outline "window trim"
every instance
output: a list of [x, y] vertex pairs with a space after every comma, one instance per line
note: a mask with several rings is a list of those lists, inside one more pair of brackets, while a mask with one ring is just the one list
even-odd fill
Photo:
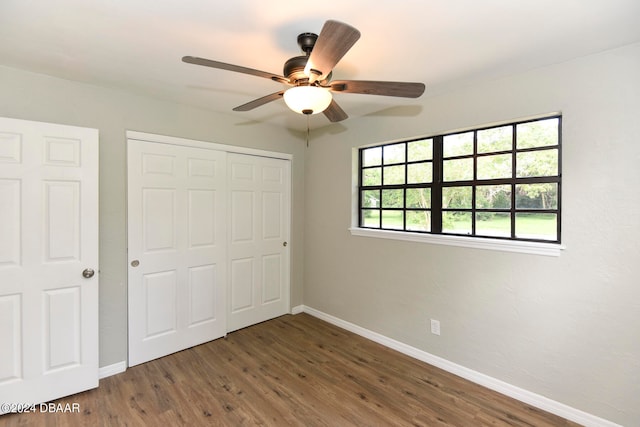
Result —
[[514, 240], [493, 239], [487, 238], [464, 236], [437, 234], [420, 233], [379, 229], [365, 228], [356, 226], [348, 228], [352, 236], [388, 239], [421, 243], [490, 250], [557, 257], [565, 247], [564, 245], [555, 243], [548, 243]]
[[[531, 121], [558, 116], [563, 117], [561, 112], [550, 113], [498, 122], [440, 133], [434, 135], [400, 139], [381, 143], [374, 143], [352, 148], [352, 214], [350, 232], [351, 236], [388, 239], [460, 247], [550, 256], [559, 256], [562, 250], [566, 248], [562, 243], [554, 242], [533, 241], [447, 234], [440, 234], [371, 228], [359, 226], [360, 216], [360, 191], [359, 187], [360, 171], [360, 150], [365, 148], [404, 142], [415, 140], [433, 138], [440, 135], [447, 135]], [[560, 148], [558, 153], [560, 169], [562, 153]], [[561, 224], [557, 224], [560, 229]]]

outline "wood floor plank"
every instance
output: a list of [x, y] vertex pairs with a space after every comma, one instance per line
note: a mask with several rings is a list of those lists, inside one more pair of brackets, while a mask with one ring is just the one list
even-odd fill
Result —
[[58, 400], [54, 403], [80, 404], [80, 413], [46, 413], [8, 414], [0, 417], [0, 426], [14, 427], [49, 426], [53, 427], [98, 426], [369, 426], [568, 426], [578, 425], [487, 389], [305, 314], [289, 315], [231, 333], [227, 337], [127, 369], [124, 373], [100, 380], [100, 388]]

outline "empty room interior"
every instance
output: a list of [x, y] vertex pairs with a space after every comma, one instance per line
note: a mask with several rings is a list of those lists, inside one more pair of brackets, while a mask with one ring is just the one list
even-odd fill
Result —
[[328, 1], [318, 4], [289, 1], [214, 1], [2, 0], [0, 10], [0, 425], [517, 425], [639, 426], [640, 418], [640, 287], [634, 265], [640, 260], [640, 3], [635, 0]]

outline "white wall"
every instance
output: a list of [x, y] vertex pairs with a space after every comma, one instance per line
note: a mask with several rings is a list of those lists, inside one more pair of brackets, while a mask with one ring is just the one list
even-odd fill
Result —
[[[350, 122], [338, 132], [315, 131], [307, 155], [306, 175], [304, 304], [466, 367], [578, 409], [624, 425], [640, 425], [640, 281], [637, 273], [640, 249], [640, 44], [635, 45], [497, 80], [473, 84], [450, 93], [429, 97], [429, 86], [416, 116], [404, 117], [371, 116]], [[557, 111], [563, 114], [563, 158], [562, 243], [567, 246], [559, 258], [350, 236], [351, 213], [352, 147], [419, 136]], [[441, 320], [442, 336], [429, 334], [428, 318]]]
[[100, 366], [104, 367], [127, 360], [127, 322], [126, 286], [127, 278], [126, 234], [126, 130], [132, 130], [255, 148], [293, 154], [292, 167], [292, 242], [291, 302], [294, 306], [302, 303], [303, 241], [302, 237], [304, 196], [303, 190], [305, 145], [301, 134], [297, 138], [288, 131], [268, 125], [239, 126], [245, 119], [239, 114], [217, 116], [210, 112], [117, 91], [0, 67], [0, 116], [95, 128], [99, 129], [100, 145], [100, 247]]

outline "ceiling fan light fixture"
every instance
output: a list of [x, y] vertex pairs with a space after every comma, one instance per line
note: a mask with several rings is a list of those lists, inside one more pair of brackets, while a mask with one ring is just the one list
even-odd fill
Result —
[[330, 91], [324, 88], [313, 86], [295, 86], [285, 91], [283, 96], [286, 104], [292, 110], [298, 113], [307, 115], [312, 114], [317, 114], [322, 112], [332, 103], [332, 96]]

